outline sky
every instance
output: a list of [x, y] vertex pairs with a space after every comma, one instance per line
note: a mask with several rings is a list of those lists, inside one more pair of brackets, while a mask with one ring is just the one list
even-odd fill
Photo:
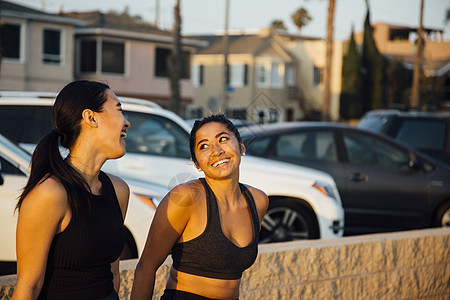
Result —
[[[326, 37], [328, 0], [229, 0], [229, 15], [228, 28], [230, 32], [234, 30], [254, 30], [264, 27], [268, 27], [273, 20], [277, 19], [283, 21], [289, 32], [301, 34], [307, 36], [322, 38]], [[66, 12], [71, 11], [85, 11], [98, 10], [104, 12], [111, 10], [122, 12], [127, 6], [131, 15], [139, 15], [146, 21], [152, 23], [157, 20], [160, 28], [170, 30], [173, 22], [173, 9], [177, 0], [15, 0], [6, 0], [51, 13], [56, 13], [61, 9]], [[223, 32], [225, 27], [225, 14], [226, 0], [181, 0], [182, 35], [211, 34]], [[418, 27], [420, 18], [420, 0], [369, 0], [371, 23], [382, 22], [390, 24]], [[367, 11], [366, 0], [336, 0], [334, 27], [334, 40], [346, 40], [350, 35], [352, 28], [357, 32], [362, 30]], [[450, 23], [445, 23], [446, 10], [450, 7], [450, 0], [424, 0], [424, 12], [423, 23], [424, 27], [444, 30], [444, 40], [450, 41]], [[292, 22], [290, 17], [299, 7], [304, 7], [312, 17], [312, 21], [299, 31]]]

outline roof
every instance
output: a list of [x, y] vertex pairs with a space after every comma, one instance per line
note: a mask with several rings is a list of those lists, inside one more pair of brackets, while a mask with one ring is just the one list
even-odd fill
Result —
[[99, 11], [91, 11], [87, 12], [71, 12], [63, 13], [63, 15], [69, 17], [77, 19], [83, 21], [83, 27], [96, 27], [116, 29], [135, 31], [141, 32], [152, 33], [158, 33], [168, 35], [172, 34], [170, 32], [165, 30], [161, 30], [154, 26], [146, 22], [130, 18], [123, 17], [119, 15], [112, 14], [106, 13], [106, 14]]
[[3, 17], [7, 17], [20, 19], [41, 21], [51, 23], [64, 24], [76, 26], [81, 25], [81, 22], [78, 20], [56, 14], [47, 13], [42, 11], [38, 10], [25, 6], [17, 4], [2, 0], [0, 0], [0, 15]]
[[[229, 35], [228, 38], [228, 53], [233, 54], [256, 53], [260, 48], [269, 43], [271, 37], [263, 37], [256, 35]], [[199, 50], [198, 54], [219, 54], [223, 53], [223, 36], [197, 36], [202, 39], [209, 42], [210, 46], [206, 48]]]
[[[75, 29], [75, 34], [79, 36], [99, 36], [97, 35], [117, 37], [132, 40], [140, 40], [167, 43], [173, 43], [173, 36], [171, 31], [162, 30], [149, 23], [131, 18], [129, 18], [114, 14], [103, 13], [99, 11], [92, 11], [88, 12], [68, 12], [63, 15], [82, 21], [82, 25]], [[184, 46], [192, 46], [197, 47], [206, 46], [205, 42], [198, 40], [190, 39], [182, 37], [181, 41]]]

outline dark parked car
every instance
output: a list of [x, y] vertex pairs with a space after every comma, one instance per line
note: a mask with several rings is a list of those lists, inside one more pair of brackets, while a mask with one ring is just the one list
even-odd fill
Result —
[[450, 169], [440, 162], [403, 143], [399, 143], [386, 136], [350, 126], [333, 123], [293, 122], [249, 127], [241, 133], [245, 142], [248, 154], [315, 168], [330, 173], [335, 180], [343, 203], [345, 215], [345, 235], [423, 228], [435, 226], [450, 226]]
[[450, 165], [450, 113], [429, 112], [409, 111], [402, 111], [390, 109], [391, 110], [375, 110], [367, 112], [360, 120], [357, 127], [387, 134], [395, 139], [406, 143]]

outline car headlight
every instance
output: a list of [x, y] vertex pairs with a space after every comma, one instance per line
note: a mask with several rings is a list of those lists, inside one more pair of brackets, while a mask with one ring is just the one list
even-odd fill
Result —
[[317, 181], [313, 184], [313, 187], [319, 191], [326, 196], [336, 199], [335, 191], [331, 185], [321, 182]]
[[134, 194], [142, 201], [151, 207], [156, 210], [157, 206], [158, 206], [162, 199], [160, 197], [149, 195], [137, 193]]

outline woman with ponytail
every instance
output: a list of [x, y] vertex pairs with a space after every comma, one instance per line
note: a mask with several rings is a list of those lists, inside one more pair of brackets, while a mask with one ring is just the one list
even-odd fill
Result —
[[[30, 177], [17, 203], [18, 216], [16, 249], [17, 253], [17, 282], [12, 299], [118, 299], [119, 279], [118, 262], [124, 243], [123, 223], [128, 205], [129, 188], [123, 180], [100, 170], [106, 160], [120, 158], [125, 154], [125, 136], [130, 124], [123, 116], [120, 102], [108, 85], [99, 82], [85, 81], [75, 81], [65, 86], [58, 95], [53, 106], [54, 127], [38, 144], [32, 156]], [[69, 150], [67, 157], [61, 156], [60, 145]]]

